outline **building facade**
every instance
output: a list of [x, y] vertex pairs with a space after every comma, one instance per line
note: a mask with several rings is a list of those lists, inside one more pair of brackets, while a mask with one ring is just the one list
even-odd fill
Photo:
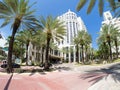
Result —
[[[75, 37], [77, 36], [78, 31], [83, 30], [87, 31], [86, 27], [82, 19], [76, 15], [77, 14], [69, 10], [68, 11], [60, 16], [57, 17], [57, 19], [61, 20], [63, 23], [64, 21], [64, 23], [66, 30], [66, 36], [64, 36], [64, 39], [59, 42], [59, 43], [55, 41], [53, 42], [58, 46], [58, 50], [53, 50], [51, 54], [55, 56], [56, 56], [56, 55], [61, 57], [65, 59], [63, 60], [67, 60], [69, 62], [76, 62], [76, 52], [74, 42], [73, 42]], [[34, 60], [41, 59], [38, 57], [42, 55], [41, 53], [41, 49], [39, 52], [37, 48], [30, 43], [29, 48], [28, 55], [28, 59], [30, 60]], [[45, 56], [45, 51], [44, 54]]]
[[63, 52], [60, 52], [60, 56], [64, 57], [65, 60], [68, 60], [68, 62], [76, 62], [76, 52], [74, 43], [74, 39], [76, 36], [78, 32], [79, 31], [83, 30], [87, 31], [86, 27], [82, 19], [76, 15], [77, 14], [73, 12], [69, 10], [67, 10], [69, 11], [60, 16], [58, 16], [58, 19], [64, 22], [67, 32], [66, 36], [64, 38], [58, 45], [59, 49], [60, 49], [64, 50], [65, 48], [67, 53]]

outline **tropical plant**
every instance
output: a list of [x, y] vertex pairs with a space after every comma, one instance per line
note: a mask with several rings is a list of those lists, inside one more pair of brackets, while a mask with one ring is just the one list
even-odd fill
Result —
[[[37, 48], [38, 52], [40, 51], [41, 57], [41, 64], [43, 64], [44, 57], [44, 53], [46, 45], [46, 34], [41, 30], [37, 30], [34, 36], [33, 37], [33, 41], [32, 41], [38, 49]], [[42, 50], [40, 50], [40, 49], [41, 49]]]
[[46, 43], [47, 41], [46, 46], [46, 54], [45, 65], [44, 69], [49, 69], [49, 64], [48, 66], [49, 60], [49, 53], [50, 43], [53, 38], [57, 41], [59, 41], [59, 40], [64, 38], [62, 37], [66, 34], [64, 24], [63, 26], [63, 22], [62, 22], [56, 18], [51, 17], [53, 16], [48, 16], [46, 19], [43, 17], [40, 18], [40, 21], [44, 31], [45, 34], [46, 32]]
[[9, 24], [10, 23], [11, 23], [12, 33], [9, 44], [8, 59], [8, 64], [7, 68], [8, 72], [10, 72], [11, 74], [12, 70], [12, 54], [13, 48], [14, 38], [16, 33], [20, 28], [22, 25], [22, 28], [30, 29], [34, 29], [37, 23], [37, 21], [35, 17], [33, 15], [34, 10], [30, 10], [30, 9], [32, 5], [29, 6], [28, 3], [29, 5], [29, 1], [27, 0], [3, 0], [1, 1], [0, 2], [0, 19], [3, 19], [4, 23], [3, 21], [3, 24], [0, 26], [3, 27]]
[[112, 32], [112, 39], [114, 43], [114, 45], [116, 49], [116, 58], [118, 58], [118, 46], [120, 35], [119, 28], [117, 27], [112, 26], [114, 27], [111, 29], [113, 29]]
[[28, 65], [28, 48], [31, 41], [32, 44], [34, 33], [34, 32], [30, 30], [25, 30], [20, 32], [19, 32], [17, 36], [17, 39], [23, 42], [26, 46], [26, 58], [25, 56], [26, 61], [26, 65]]
[[110, 26], [106, 24], [102, 26], [102, 29], [100, 33], [100, 37], [105, 39], [104, 42], [107, 42], [109, 47], [109, 54], [111, 61], [112, 59], [112, 54], [111, 43], [111, 39], [112, 33], [111, 32], [112, 30]]
[[62, 47], [61, 51], [63, 54], [63, 62], [67, 62], [65, 55], [69, 52], [68, 51], [66, 47]]
[[86, 33], [85, 38], [85, 51], [86, 61], [88, 61], [88, 50], [91, 46], [89, 45], [92, 43], [92, 39], [90, 34]]
[[[17, 58], [21, 58], [22, 60], [21, 56], [22, 58], [24, 53], [25, 53], [25, 49], [23, 47], [23, 42], [20, 40], [20, 36], [19, 38], [17, 34], [15, 37], [15, 39], [13, 45], [13, 52], [11, 53], [13, 53], [12, 57], [14, 54], [15, 58], [13, 59]], [[6, 41], [5, 45], [8, 46], [10, 40], [10, 36], [8, 36], [7, 40], [6, 38], [7, 42]]]
[[76, 60], [79, 64], [79, 37], [75, 37], [74, 39], [74, 43], [76, 46]]
[[[87, 46], [89, 46], [91, 42], [91, 36], [84, 30], [80, 30], [82, 31], [79, 31], [77, 36], [75, 40], [77, 41], [73, 41], [76, 43], [77, 46], [79, 44], [81, 47], [81, 57], [83, 64], [84, 62], [84, 49], [85, 45], [87, 49]], [[78, 49], [78, 47], [76, 48]], [[77, 51], [78, 54], [78, 50]], [[77, 57], [78, 57], [78, 56], [77, 55]]]
[[[117, 49], [117, 42], [118, 40], [117, 39], [119, 35], [119, 29], [113, 25], [108, 25], [106, 24], [102, 26], [102, 30], [100, 32], [99, 40], [98, 41], [100, 42], [107, 43], [109, 47], [109, 53], [111, 61], [112, 59], [112, 48], [111, 44], [114, 40], [115, 44], [115, 45]], [[105, 44], [104, 43], [104, 45], [105, 45]], [[116, 52], [117, 52], [117, 51], [116, 50]]]
[[[104, 3], [108, 2], [113, 11], [115, 11], [116, 7], [116, 1], [114, 0], [98, 0], [100, 1], [96, 0], [80, 0], [78, 4], [76, 9], [78, 10], [76, 11], [80, 11], [83, 6], [89, 1], [89, 4], [87, 10], [87, 14], [89, 14], [92, 10], [96, 3], [98, 3], [99, 14], [102, 15], [104, 8]], [[118, 1], [119, 3], [119, 0]]]
[[19, 58], [23, 57], [23, 56], [25, 52], [25, 50], [22, 46], [21, 48], [22, 44], [22, 43], [17, 40], [14, 41], [13, 51], [13, 55], [15, 55], [15, 58]]

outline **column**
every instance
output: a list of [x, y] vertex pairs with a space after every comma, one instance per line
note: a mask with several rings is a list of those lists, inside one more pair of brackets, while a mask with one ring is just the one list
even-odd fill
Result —
[[79, 62], [81, 62], [80, 59], [81, 59], [80, 50], [81, 50], [79, 46], [78, 49], [79, 47]]
[[73, 48], [74, 53], [73, 51], [74, 55], [74, 64], [76, 61], [76, 51], [75, 46], [73, 46], [74, 50]]
[[65, 52], [63, 57], [65, 62], [66, 58], [66, 53]]

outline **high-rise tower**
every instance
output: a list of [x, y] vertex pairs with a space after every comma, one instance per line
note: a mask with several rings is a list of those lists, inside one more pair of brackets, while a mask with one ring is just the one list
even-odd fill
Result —
[[77, 35], [78, 31], [83, 30], [87, 31], [85, 26], [81, 18], [82, 17], [77, 17], [77, 15], [73, 12], [69, 10], [67, 10], [69, 11], [60, 16], [58, 16], [58, 19], [64, 22], [65, 25], [67, 30], [67, 34], [65, 38], [64, 39], [63, 43], [61, 44], [67, 45], [71, 45], [73, 42], [73, 38]]
[[65, 36], [63, 41], [62, 41], [57, 45], [59, 45], [59, 49], [60, 48], [66, 47], [68, 50], [69, 51], [71, 47], [73, 49], [72, 53], [70, 52], [64, 56], [63, 57], [68, 59], [70, 61], [68, 62], [75, 61], [76, 58], [74, 57], [76, 56], [75, 53], [75, 46], [73, 42], [74, 38], [74, 36], [75, 38], [78, 32], [79, 31], [83, 30], [87, 31], [86, 27], [82, 19], [80, 18], [82, 17], [77, 17], [76, 13], [72, 12], [73, 11], [67, 10], [69, 11], [60, 16], [58, 16], [58, 19], [64, 22], [65, 26], [67, 31], [66, 30], [67, 34], [66, 36]]

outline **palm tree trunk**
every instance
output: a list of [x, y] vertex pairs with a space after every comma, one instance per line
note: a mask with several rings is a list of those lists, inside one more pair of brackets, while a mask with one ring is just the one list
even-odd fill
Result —
[[19, 28], [21, 21], [17, 19], [15, 19], [15, 21], [13, 25], [13, 29], [11, 38], [10, 39], [8, 53], [8, 60], [7, 71], [8, 73], [12, 73], [13, 69], [12, 71], [12, 54], [13, 50], [14, 38], [18, 28]]
[[84, 56], [83, 45], [81, 46], [82, 52], [82, 62], [84, 65]]
[[28, 53], [29, 41], [26, 45], [26, 65], [28, 65]]
[[79, 49], [77, 44], [76, 47], [76, 51], [77, 49], [76, 54], [76, 60], [78, 64], [79, 62]]
[[118, 58], [118, 47], [117, 40], [115, 40], [115, 44], [116, 50], [116, 58]]
[[110, 60], [112, 60], [112, 53], [111, 44], [109, 40], [108, 42], [110, 55]]
[[44, 57], [43, 58], [44, 54], [43, 55], [44, 51], [44, 47], [42, 47], [42, 53], [41, 51], [42, 55], [42, 62], [41, 62], [43, 65], [43, 61]]
[[46, 52], [46, 56], [44, 69], [47, 70], [49, 69], [48, 60], [49, 62], [49, 51], [50, 39], [51, 38], [47, 37], [47, 41]]
[[85, 50], [85, 58], [87, 62], [88, 60], [88, 56], [87, 49], [88, 49], [86, 45]]
[[[20, 64], [22, 65], [22, 59], [24, 58], [22, 54], [23, 54], [21, 50], [20, 52], [20, 56], [21, 62]], [[23, 44], [22, 42], [21, 47], [23, 50]]]
[[13, 48], [14, 38], [16, 31], [13, 31], [12, 33], [12, 37], [11, 35], [9, 44], [8, 55], [8, 62], [7, 71], [8, 73], [12, 73], [12, 56]]

